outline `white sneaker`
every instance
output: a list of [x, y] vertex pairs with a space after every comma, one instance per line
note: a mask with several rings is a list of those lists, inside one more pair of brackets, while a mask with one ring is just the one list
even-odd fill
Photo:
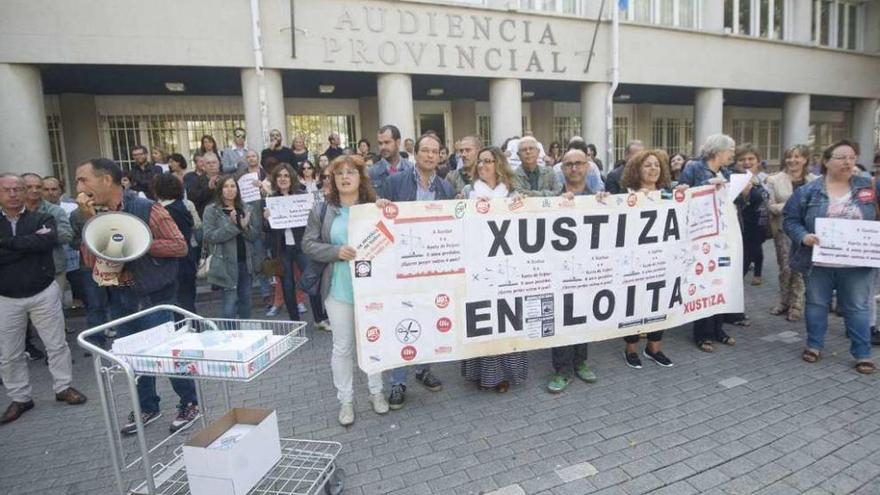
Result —
[[330, 320], [325, 319], [317, 324], [317, 328], [320, 330], [327, 331], [331, 331], [331, 327], [329, 321]]
[[307, 308], [305, 304], [303, 303], [299, 303], [297, 307], [298, 309], [298, 311], [301, 316], [305, 314], [307, 312]]
[[343, 426], [348, 426], [354, 423], [355, 417], [354, 407], [352, 402], [341, 403], [338, 418], [339, 423]]
[[385, 414], [389, 412], [389, 405], [382, 392], [370, 395], [370, 400], [373, 409], [376, 414]]
[[269, 309], [266, 314], [266, 316], [271, 317], [273, 317], [277, 315], [279, 311], [279, 307], [272, 305]]

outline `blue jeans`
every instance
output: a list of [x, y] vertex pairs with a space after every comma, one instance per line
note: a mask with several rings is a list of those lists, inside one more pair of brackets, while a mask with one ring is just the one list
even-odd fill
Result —
[[248, 270], [247, 261], [241, 261], [237, 263], [239, 273], [237, 287], [229, 289], [223, 289], [223, 318], [230, 319], [238, 318], [243, 319], [251, 319], [251, 307], [252, 277]]
[[849, 334], [851, 355], [857, 359], [868, 359], [871, 355], [869, 305], [873, 303], [873, 270], [869, 268], [833, 268], [813, 266], [805, 277], [806, 289], [805, 317], [807, 334], [807, 348], [822, 350], [828, 327], [828, 315], [833, 293], [837, 292], [838, 305], [843, 314], [845, 327]]
[[[410, 368], [409, 366], [403, 367], [392, 370], [391, 377], [391, 385], [406, 385], [408, 374]], [[422, 373], [430, 370], [430, 365], [424, 364], [426, 365], [417, 365], [413, 366], [417, 374], [421, 374]]]
[[[301, 274], [305, 272], [305, 270], [309, 263], [308, 258], [300, 248], [296, 246], [284, 246], [282, 255], [280, 259], [282, 266], [282, 276], [281, 280], [285, 304], [291, 320], [299, 320], [302, 315], [299, 315], [296, 299], [296, 282], [294, 274], [294, 263], [298, 266]], [[320, 321], [322, 304], [320, 296], [309, 296], [310, 303], [312, 310], [313, 318], [316, 323]]]
[[[115, 288], [110, 290], [111, 300], [111, 314], [115, 311], [123, 311], [126, 315], [137, 311], [139, 301], [146, 308], [162, 304], [172, 304], [176, 303], [177, 284], [174, 283], [152, 293], [138, 297], [131, 288]], [[139, 376], [137, 380], [137, 387], [140, 405], [143, 412], [154, 413], [160, 410], [159, 405], [160, 399], [156, 392], [155, 377], [151, 376]], [[118, 337], [124, 337], [145, 330], [149, 329], [172, 319], [172, 313], [165, 311], [161, 311], [140, 318], [118, 329]], [[171, 384], [180, 399], [180, 404], [197, 403], [197, 398], [194, 383], [188, 379], [170, 379]]]

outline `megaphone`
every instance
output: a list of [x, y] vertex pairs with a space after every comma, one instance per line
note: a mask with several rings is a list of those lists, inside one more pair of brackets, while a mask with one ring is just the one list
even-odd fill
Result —
[[148, 225], [142, 220], [136, 216], [125, 212], [107, 212], [95, 216], [88, 220], [83, 228], [82, 239], [88, 249], [97, 257], [93, 271], [93, 278], [99, 286], [112, 286], [119, 285], [118, 277], [125, 263], [138, 259], [147, 253], [152, 242], [152, 238]]

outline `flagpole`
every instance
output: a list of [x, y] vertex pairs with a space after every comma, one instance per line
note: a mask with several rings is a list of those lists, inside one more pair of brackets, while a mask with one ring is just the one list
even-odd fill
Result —
[[607, 96], [606, 105], [606, 128], [607, 142], [606, 157], [609, 171], [613, 170], [615, 162], [614, 151], [614, 125], [613, 98], [619, 83], [619, 14], [620, 10], [627, 7], [628, 0], [619, 0], [618, 5], [612, 8], [612, 31], [611, 54], [610, 72], [611, 80], [611, 87]]

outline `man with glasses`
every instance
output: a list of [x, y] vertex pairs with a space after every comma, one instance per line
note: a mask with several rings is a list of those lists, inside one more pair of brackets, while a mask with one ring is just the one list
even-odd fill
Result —
[[[595, 383], [597, 379], [596, 375], [587, 364], [587, 357], [588, 347], [586, 343], [577, 344], [553, 348], [551, 352], [554, 372], [548, 384], [548, 390], [552, 393], [560, 393], [570, 384], [573, 373], [587, 383]], [[582, 150], [574, 148], [566, 152], [562, 159], [562, 169], [565, 179], [562, 189], [562, 196], [570, 200], [577, 196], [594, 194], [587, 182], [587, 176], [590, 165], [588, 156]]]
[[70, 386], [72, 378], [72, 363], [70, 350], [65, 339], [64, 320], [60, 289], [54, 278], [55, 268], [52, 253], [58, 238], [55, 220], [51, 215], [27, 209], [25, 205], [25, 186], [21, 178], [13, 174], [0, 174], [0, 316], [0, 377], [12, 401], [0, 419], [0, 423], [9, 423], [34, 407], [27, 365], [24, 354], [27, 319], [32, 321], [46, 347], [56, 400], [72, 405], [84, 404], [86, 396]]
[[222, 153], [222, 161], [221, 159], [222, 170], [224, 174], [234, 174], [238, 169], [240, 164], [246, 164], [246, 157], [248, 150], [246, 143], [246, 133], [244, 129], [239, 127], [233, 130], [233, 146], [227, 147]]
[[130, 189], [137, 192], [143, 192], [150, 200], [156, 200], [151, 190], [152, 181], [155, 176], [162, 173], [162, 169], [149, 161], [149, 151], [144, 145], [137, 145], [131, 149], [131, 156], [135, 163], [130, 167], [129, 178], [131, 184]]
[[[384, 183], [383, 191], [377, 204], [383, 206], [389, 202], [446, 200], [455, 198], [455, 193], [451, 185], [436, 174], [442, 143], [435, 134], [424, 134], [415, 144], [414, 151], [416, 159], [415, 168], [409, 168], [389, 177]], [[405, 399], [406, 384], [409, 367], [402, 367], [392, 371], [389, 407], [394, 410], [402, 409]], [[442, 382], [431, 374], [430, 365], [415, 365], [415, 374], [417, 381], [433, 392], [442, 391]]]
[[518, 143], [517, 153], [520, 159], [521, 165], [515, 169], [513, 178], [514, 190], [524, 196], [558, 196], [561, 188], [559, 184], [555, 173], [552, 167], [540, 166], [539, 161], [540, 151], [538, 142], [534, 137], [525, 136]]

